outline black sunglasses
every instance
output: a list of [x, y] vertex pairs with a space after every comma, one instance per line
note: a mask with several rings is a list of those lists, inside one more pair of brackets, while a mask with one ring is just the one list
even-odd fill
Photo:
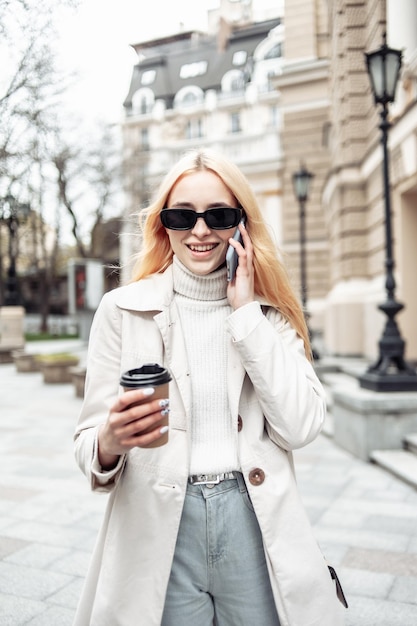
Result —
[[173, 230], [188, 230], [193, 228], [199, 218], [203, 218], [206, 224], [210, 229], [217, 230], [223, 230], [232, 228], [238, 225], [243, 215], [243, 209], [226, 206], [222, 206], [208, 209], [204, 212], [199, 213], [190, 209], [181, 207], [171, 208], [165, 207], [160, 214], [160, 218], [162, 223], [165, 228]]

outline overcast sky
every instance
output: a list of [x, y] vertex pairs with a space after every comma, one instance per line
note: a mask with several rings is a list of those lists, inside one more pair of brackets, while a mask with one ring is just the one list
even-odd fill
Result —
[[[122, 114], [122, 104], [128, 90], [133, 66], [137, 60], [137, 55], [129, 45], [145, 40], [178, 32], [181, 24], [187, 29], [199, 28], [203, 30], [207, 30], [207, 10], [220, 6], [218, 0], [125, 0], [82, 0], [80, 7], [73, 16], [66, 14], [60, 29], [61, 35], [58, 53], [66, 69], [78, 71], [79, 80], [68, 96], [69, 107], [87, 117], [97, 116], [108, 121], [119, 121]], [[254, 4], [261, 10], [276, 6], [280, 0], [254, 0]]]

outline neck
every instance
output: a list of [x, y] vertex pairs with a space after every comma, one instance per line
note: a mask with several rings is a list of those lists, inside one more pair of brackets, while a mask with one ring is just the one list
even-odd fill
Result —
[[173, 267], [174, 289], [175, 293], [194, 299], [211, 301], [222, 300], [226, 298], [227, 287], [226, 274], [226, 268], [224, 266], [207, 275], [197, 275], [192, 272], [174, 255], [173, 260]]

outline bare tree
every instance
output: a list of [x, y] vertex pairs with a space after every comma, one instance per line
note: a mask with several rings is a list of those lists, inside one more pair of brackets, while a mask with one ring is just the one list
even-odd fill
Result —
[[[75, 255], [85, 258], [99, 255], [99, 251], [92, 245], [91, 235], [109, 216], [120, 215], [121, 207], [117, 193], [119, 182], [119, 146], [116, 127], [97, 126], [93, 137], [79, 137], [76, 131], [77, 121], [72, 118], [72, 128], [63, 112], [62, 97], [75, 78], [64, 75], [59, 71], [53, 50], [56, 39], [54, 20], [57, 14], [77, 5], [80, 0], [66, 0], [65, 4], [52, 0], [0, 0], [0, 50], [7, 58], [0, 79], [0, 199], [9, 193], [23, 202], [29, 202], [31, 206], [30, 219], [24, 228], [19, 229], [19, 236], [26, 237], [25, 246], [20, 246], [26, 253], [19, 259], [26, 269], [39, 277], [39, 302], [43, 330], [47, 330], [51, 291], [57, 277], [58, 270], [65, 262], [65, 250], [75, 246]], [[3, 275], [3, 258], [6, 248], [3, 244], [0, 248], [0, 280]]]
[[82, 148], [81, 140], [72, 146], [60, 140], [56, 152], [52, 155], [52, 160], [57, 172], [58, 195], [60, 202], [70, 217], [72, 234], [80, 257], [84, 258], [97, 256], [92, 247], [91, 234], [111, 212], [120, 214], [120, 208], [117, 204], [117, 193], [120, 177], [119, 150], [114, 127], [102, 126], [97, 129], [97, 135], [91, 141], [86, 149]]
[[[54, 59], [53, 46], [56, 35], [53, 22], [54, 8], [58, 5], [52, 0], [0, 0], [0, 49], [3, 57], [2, 72], [0, 80], [0, 199], [9, 194], [20, 201], [28, 203], [32, 200], [30, 196], [31, 187], [30, 182], [33, 165], [32, 149], [40, 134], [46, 135], [49, 131], [50, 117], [69, 81], [57, 71]], [[3, 254], [0, 258], [0, 278], [3, 278]], [[78, 0], [71, 0], [66, 3], [67, 7], [76, 6]], [[3, 297], [4, 286], [1, 280], [0, 290]]]

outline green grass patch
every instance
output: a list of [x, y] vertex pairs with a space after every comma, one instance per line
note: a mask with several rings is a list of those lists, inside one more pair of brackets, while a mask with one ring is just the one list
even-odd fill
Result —
[[36, 361], [44, 363], [71, 362], [79, 361], [78, 356], [68, 353], [56, 353], [52, 354], [44, 354], [35, 356]]
[[25, 340], [29, 342], [32, 341], [43, 341], [47, 340], [54, 341], [52, 340], [73, 339], [78, 339], [80, 335], [76, 334], [63, 334], [59, 335], [48, 333], [25, 333]]

